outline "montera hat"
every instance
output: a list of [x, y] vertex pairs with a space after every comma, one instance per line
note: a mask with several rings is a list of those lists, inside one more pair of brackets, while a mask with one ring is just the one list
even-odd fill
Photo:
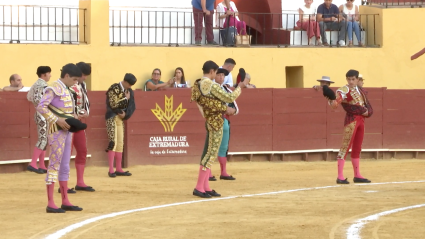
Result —
[[229, 71], [223, 68], [220, 68], [218, 69], [216, 74], [225, 74], [223, 75], [227, 76], [229, 75]]
[[323, 78], [316, 81], [322, 82], [322, 81], [324, 82], [335, 83], [329, 79], [331, 78], [327, 76], [323, 76], [321, 77]]
[[68, 125], [70, 125], [69, 133], [70, 132], [77, 132], [81, 130], [85, 130], [87, 127], [87, 125], [79, 120], [72, 117], [70, 118], [68, 118], [65, 120]]

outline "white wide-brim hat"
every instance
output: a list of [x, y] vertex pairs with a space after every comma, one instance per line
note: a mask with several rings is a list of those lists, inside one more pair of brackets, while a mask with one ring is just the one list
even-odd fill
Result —
[[323, 78], [316, 81], [322, 82], [322, 81], [324, 82], [335, 83], [329, 79], [331, 78], [327, 76], [323, 76], [321, 77]]

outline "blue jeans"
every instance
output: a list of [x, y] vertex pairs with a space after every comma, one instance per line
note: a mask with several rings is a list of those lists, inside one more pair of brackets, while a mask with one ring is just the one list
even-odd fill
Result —
[[349, 42], [353, 40], [353, 28], [355, 33], [355, 34], [357, 38], [358, 42], [361, 42], [361, 38], [360, 27], [358, 22], [353, 22], [349, 21], [351, 22], [347, 22], [347, 30]]

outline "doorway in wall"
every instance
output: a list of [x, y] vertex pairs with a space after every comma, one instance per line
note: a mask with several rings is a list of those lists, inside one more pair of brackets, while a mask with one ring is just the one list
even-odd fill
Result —
[[302, 88], [304, 87], [303, 76], [303, 66], [287, 66], [286, 68], [285, 66], [286, 78], [286, 88]]

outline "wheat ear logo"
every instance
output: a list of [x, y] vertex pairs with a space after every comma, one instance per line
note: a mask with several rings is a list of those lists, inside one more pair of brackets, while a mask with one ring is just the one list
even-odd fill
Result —
[[173, 132], [174, 127], [185, 112], [188, 109], [183, 109], [182, 106], [182, 102], [173, 112], [173, 97], [172, 95], [169, 99], [165, 94], [165, 110], [162, 110], [160, 106], [156, 103], [156, 109], [151, 109], [151, 110], [155, 116], [156, 116], [163, 126], [165, 130], [165, 132]]

